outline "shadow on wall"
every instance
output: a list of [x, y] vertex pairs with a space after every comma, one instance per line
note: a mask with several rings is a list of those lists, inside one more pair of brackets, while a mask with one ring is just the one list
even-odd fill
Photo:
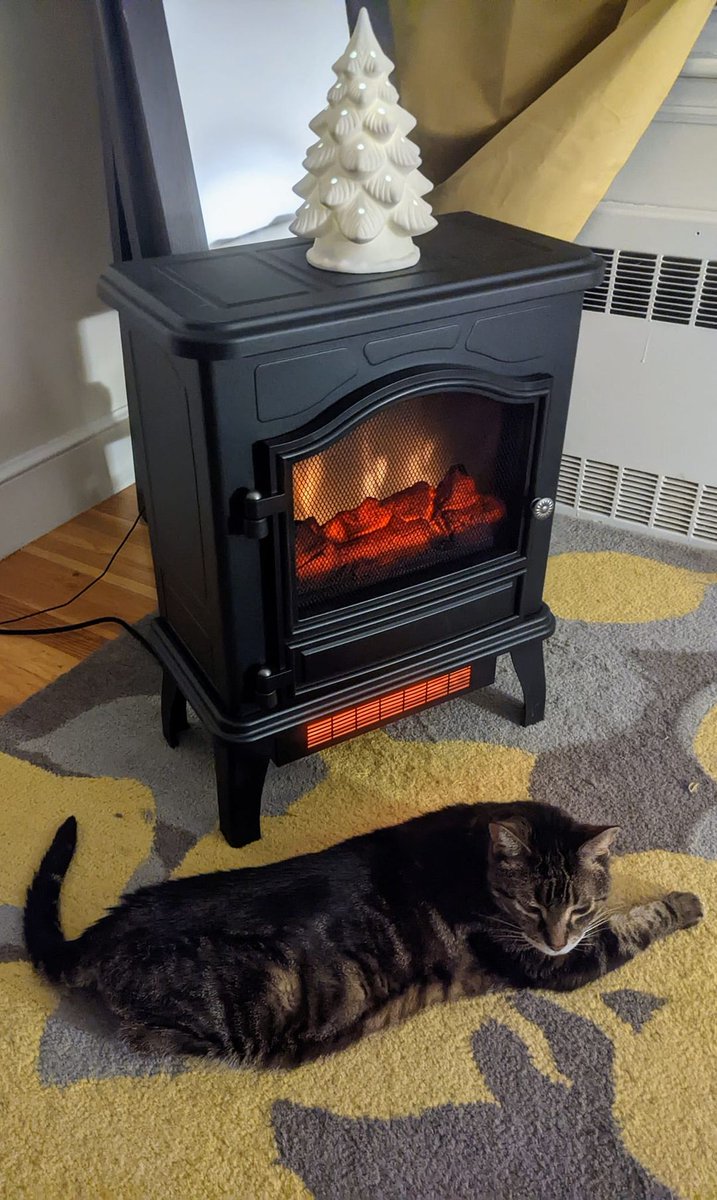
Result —
[[90, 34], [85, 6], [72, 0], [4, 0], [0, 6], [0, 158], [0, 275], [2, 279], [0, 338], [3, 378], [0, 402], [0, 556], [131, 482], [131, 458], [126, 419], [126, 398], [116, 315], [104, 309], [96, 297], [96, 279], [111, 258]]

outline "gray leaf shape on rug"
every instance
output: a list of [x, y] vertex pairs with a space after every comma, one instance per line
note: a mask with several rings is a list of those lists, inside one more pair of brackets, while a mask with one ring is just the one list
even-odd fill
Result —
[[652, 994], [632, 989], [617, 989], [610, 992], [602, 993], [601, 997], [604, 1002], [621, 1020], [630, 1025], [635, 1032], [639, 1033], [654, 1014], [666, 1004], [665, 1000]]
[[702, 830], [700, 853], [706, 857], [717, 857], [717, 841], [706, 842], [711, 823], [704, 824], [705, 816], [717, 807], [717, 785], [683, 747], [679, 716], [690, 700], [717, 677], [717, 655], [641, 652], [635, 655], [636, 666], [645, 677], [661, 685], [658, 699], [627, 733], [597, 740], [592, 744], [549, 751], [539, 756], [531, 780], [532, 799], [564, 806], [575, 818], [590, 821], [613, 821], [620, 825], [619, 851], [628, 852], [660, 848], [676, 851], [692, 849], [696, 827]]
[[[638, 623], [621, 623], [609, 624], [601, 627], [610, 632], [625, 653], [631, 649], [642, 651], [663, 651], [672, 653], [713, 652], [717, 649], [717, 586], [708, 586], [702, 601], [694, 610], [678, 617]], [[712, 572], [717, 566], [717, 562], [713, 561]], [[594, 629], [595, 625], [590, 624], [589, 628]]]
[[[172, 750], [162, 736], [158, 697], [137, 696], [93, 707], [42, 737], [23, 742], [22, 750], [41, 757], [64, 770], [93, 777], [134, 778], [148, 786], [155, 797], [158, 821], [201, 838], [218, 824], [214, 769], [210, 741], [190, 714], [191, 727], [182, 734], [180, 746]], [[287, 770], [272, 768], [268, 773], [263, 798], [263, 812], [278, 816], [323, 778], [326, 769], [319, 755], [299, 761]]]
[[532, 993], [516, 998], [515, 1007], [545, 1032], [560, 1072], [571, 1081], [571, 1086], [552, 1082], [533, 1065], [523, 1041], [507, 1027], [492, 1020], [476, 1032], [473, 1045], [476, 1061], [497, 1102], [433, 1108], [418, 1116], [391, 1120], [343, 1118], [322, 1110], [279, 1101], [273, 1108], [273, 1125], [280, 1163], [294, 1171], [318, 1200], [401, 1200], [418, 1197], [434, 1200], [495, 1200], [500, 1196], [536, 1200], [613, 1200], [624, 1197], [646, 1200], [675, 1200], [675, 1194], [654, 1178], [626, 1149], [611, 1110], [614, 1097], [612, 1044], [596, 1026]]
[[[695, 751], [695, 736], [703, 720], [711, 710], [717, 706], [717, 683], [712, 683], [692, 697], [679, 712], [675, 727], [680, 746], [693, 764], [694, 774], [688, 785], [688, 790], [693, 796], [702, 790], [704, 777], [697, 761]], [[710, 807], [705, 807], [694, 819], [685, 837], [685, 848], [690, 853], [707, 858], [717, 857], [717, 803]], [[708, 802], [712, 791], [714, 780], [710, 779], [708, 786]]]
[[22, 909], [13, 905], [0, 905], [0, 962], [8, 962], [23, 961], [27, 959], [27, 954], [25, 949], [23, 931], [23, 914]]
[[717, 857], [717, 805], [700, 816], [692, 826], [686, 838], [686, 850], [690, 853], [706, 858], [713, 858]]
[[546, 670], [549, 686], [549, 703], [544, 721], [526, 728], [522, 726], [522, 694], [508, 655], [499, 658], [494, 686], [406, 718], [387, 728], [390, 735], [402, 741], [481, 741], [503, 745], [535, 753], [564, 746], [593, 742], [595, 738], [627, 730], [655, 700], [655, 689], [642, 678], [608, 628], [559, 621], [556, 632], [545, 644]]
[[150, 1076], [162, 1073], [174, 1076], [185, 1071], [187, 1067], [181, 1058], [163, 1058], [133, 1051], [119, 1038], [119, 1022], [98, 1000], [77, 991], [62, 998], [58, 1007], [48, 1019], [41, 1039], [38, 1060], [38, 1073], [44, 1086], [64, 1086], [84, 1080]]
[[93, 777], [131, 778], [145, 784], [154, 794], [158, 821], [185, 829], [197, 836], [207, 834], [216, 824], [216, 803], [214, 793], [214, 779], [209, 741], [194, 722], [183, 735], [181, 749], [171, 750], [162, 737], [159, 698], [138, 696], [120, 698], [112, 702], [92, 707], [42, 737], [24, 742], [21, 749], [40, 755], [62, 769]]
[[[389, 727], [389, 733], [398, 739], [421, 741], [479, 740], [522, 749], [534, 753], [593, 742], [632, 727], [660, 697], [663, 681], [643, 673], [634, 655], [642, 651], [709, 653], [717, 651], [717, 587], [707, 587], [702, 603], [693, 611], [679, 617], [639, 623], [606, 623], [558, 620], [555, 635], [545, 643], [548, 702], [544, 721], [528, 728], [521, 727], [522, 694], [508, 655], [499, 659], [495, 685], [436, 708], [421, 712]], [[714, 559], [687, 549], [681, 554], [662, 554], [660, 544], [651, 541], [636, 548], [643, 556], [697, 569], [716, 566]], [[574, 539], [594, 537], [585, 521], [573, 532]]]
[[10, 943], [21, 945], [23, 941], [23, 910], [18, 906], [7, 904], [0, 904], [0, 944]]
[[[115, 640], [104, 645], [87, 659], [34, 695], [0, 721], [0, 749], [13, 753], [21, 742], [44, 736], [87, 710], [125, 696], [158, 695], [161, 683], [160, 668], [153, 658], [128, 635], [123, 634]], [[143, 629], [148, 622], [140, 621], [137, 628]]]
[[694, 740], [696, 732], [705, 717], [717, 703], [717, 679], [694, 694], [684, 703], [681, 709], [676, 715], [676, 733], [685, 752], [690, 756], [694, 756]]
[[[155, 831], [155, 845], [146, 859], [140, 863], [128, 880], [122, 893], [130, 893], [143, 887], [150, 886], [165, 881], [169, 873], [164, 864], [161, 856], [158, 852], [156, 846], [158, 833], [165, 830], [167, 826], [159, 825]], [[187, 834], [190, 844], [194, 844], [197, 839]]]

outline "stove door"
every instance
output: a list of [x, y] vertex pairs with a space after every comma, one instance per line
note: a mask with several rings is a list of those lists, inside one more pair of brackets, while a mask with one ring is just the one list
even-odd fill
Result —
[[380, 662], [441, 638], [507, 618], [517, 611], [519, 576], [525, 567], [525, 544], [536, 452], [548, 398], [547, 380], [495, 381], [464, 372], [447, 373], [445, 369], [389, 382], [349, 401], [291, 441], [272, 445], [272, 476], [285, 497], [283, 571], [285, 582], [282, 620], [298, 689], [332, 676], [365, 668], [367, 658]]

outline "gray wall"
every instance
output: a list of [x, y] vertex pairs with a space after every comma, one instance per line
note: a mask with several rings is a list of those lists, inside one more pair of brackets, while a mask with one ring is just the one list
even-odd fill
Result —
[[81, 0], [2, 0], [0, 7], [0, 362], [0, 556], [124, 486], [131, 478], [124, 385], [115, 314], [105, 311], [95, 296], [96, 279], [111, 257], [87, 11]]

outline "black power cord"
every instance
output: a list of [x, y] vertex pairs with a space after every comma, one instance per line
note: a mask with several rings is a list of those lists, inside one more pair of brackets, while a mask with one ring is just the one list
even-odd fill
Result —
[[110, 615], [88, 619], [83, 621], [50, 627], [40, 628], [36, 627], [17, 629], [7, 629], [6, 626], [37, 617], [66, 607], [82, 596], [105, 576], [134, 531], [143, 515], [141, 510], [132, 525], [116, 548], [101, 573], [94, 578], [68, 599], [63, 602], [16, 617], [0, 621], [0, 636], [42, 636], [67, 633], [101, 624], [110, 623], [119, 625], [138, 642], [159, 662], [159, 657], [149, 641], [133, 626], [122, 618]]
[[58, 634], [63, 634], [101, 624], [110, 623], [119, 625], [137, 641], [161, 664], [159, 657], [147, 639], [135, 628], [131, 624], [120, 617], [110, 615], [89, 619], [75, 623], [52, 627], [15, 630], [0, 629], [0, 636], [34, 636]]
[[143, 515], [143, 511], [139, 512], [132, 525], [112, 554], [101, 573], [89, 582], [71, 597], [63, 602], [43, 608], [27, 614], [0, 621], [0, 627], [5, 626], [61, 609], [71, 604], [99, 582], [107, 573], [115, 560], [133, 533]]

